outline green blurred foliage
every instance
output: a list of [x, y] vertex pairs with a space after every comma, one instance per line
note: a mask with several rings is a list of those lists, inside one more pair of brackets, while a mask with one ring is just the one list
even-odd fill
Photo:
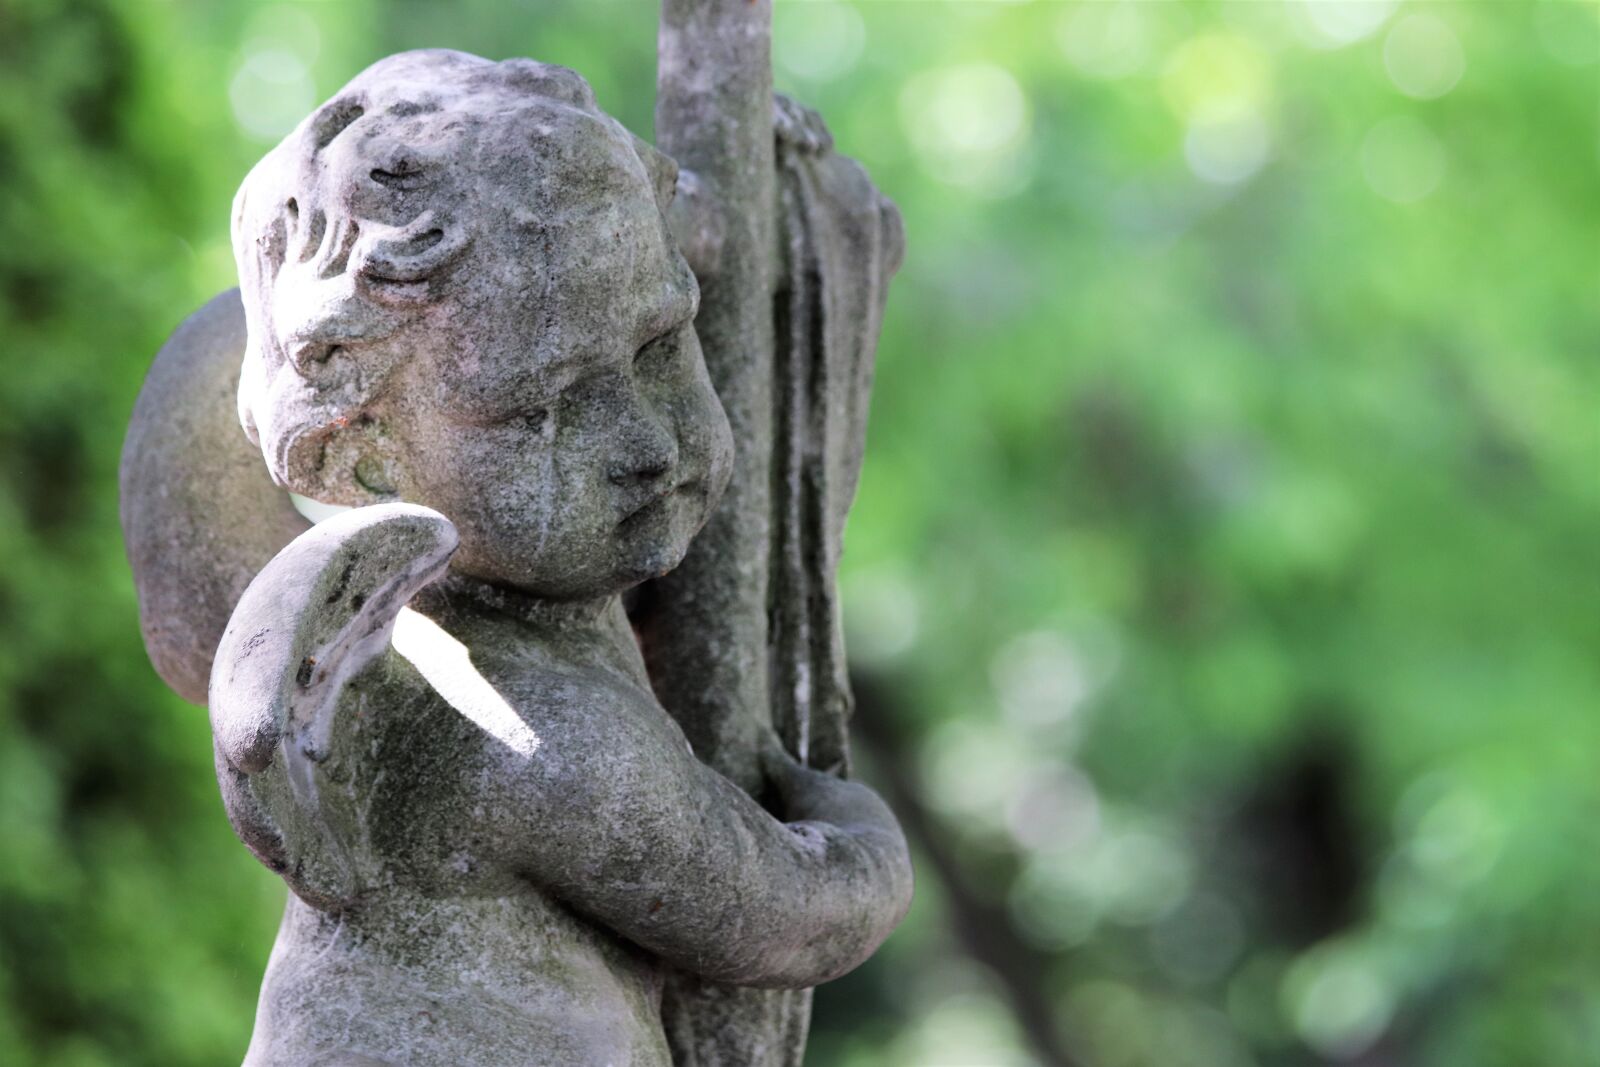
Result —
[[[867, 775], [901, 779], [926, 820], [922, 885], [912, 918], [871, 964], [819, 994], [812, 1063], [917, 1065], [1038, 1063], [1041, 1038], [1015, 1010], [1021, 988], [1044, 1000], [1048, 1026], [1094, 1067], [1287, 1065], [1331, 1061], [1447, 1067], [1600, 1063], [1600, 860], [1590, 838], [1600, 806], [1600, 57], [1600, 8], [1584, 3], [780, 3], [776, 19], [779, 86], [824, 111], [843, 151], [861, 158], [904, 210], [911, 248], [885, 323], [868, 456], [843, 576], [853, 652], [888, 741], [866, 752]], [[145, 662], [117, 530], [115, 472], [121, 434], [149, 357], [177, 321], [232, 280], [228, 203], [246, 169], [296, 118], [381, 54], [422, 45], [537, 57], [584, 71], [606, 107], [642, 134], [650, 131], [655, 11], [645, 3], [443, 4], [382, 0], [313, 4], [0, 0], [0, 838], [0, 1064], [213, 1066], [241, 1056], [283, 889], [234, 842], [215, 798], [206, 716], [166, 692]], [[977, 965], [969, 952], [976, 913], [1020, 945], [1009, 965]]]

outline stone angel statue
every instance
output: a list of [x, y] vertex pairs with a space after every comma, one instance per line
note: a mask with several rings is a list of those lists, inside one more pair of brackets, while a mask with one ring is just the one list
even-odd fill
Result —
[[[669, 580], [736, 474], [736, 439], [696, 335], [701, 286], [681, 251], [716, 253], [703, 205], [673, 203], [695, 180], [601, 111], [581, 76], [558, 66], [423, 50], [379, 61], [313, 113], [247, 176], [234, 205], [233, 238], [241, 285], [192, 316], [155, 360], [123, 454], [123, 517], [151, 659], [177, 691], [210, 707], [220, 794], [237, 835], [290, 889], [245, 1063], [250, 1066], [797, 1063], [805, 1018], [749, 989], [807, 989], [863, 961], [906, 914], [912, 887], [906, 844], [893, 816], [871, 789], [806, 765], [841, 767], [847, 702], [831, 578], [858, 455], [882, 283], [898, 261], [898, 218], [854, 166], [834, 167], [821, 126], [787, 103], [778, 108], [786, 226], [779, 362], [794, 384], [775, 389], [777, 495], [765, 516], [782, 610], [765, 642], [785, 686], [781, 705], [747, 708], [749, 780], [735, 784], [691, 745], [695, 724], [660, 698], [694, 667]], [[877, 288], [843, 284], [864, 263]], [[643, 586], [632, 621], [621, 597]]]

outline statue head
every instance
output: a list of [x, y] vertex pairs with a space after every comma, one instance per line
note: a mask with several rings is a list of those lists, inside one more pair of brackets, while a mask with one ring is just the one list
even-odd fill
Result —
[[453, 519], [462, 537], [454, 568], [463, 573], [552, 598], [616, 591], [675, 567], [727, 482], [732, 453], [728, 423], [708, 380], [693, 323], [699, 289], [664, 220], [677, 175], [675, 165], [598, 109], [589, 86], [571, 70], [524, 60], [497, 63], [451, 51], [421, 51], [392, 56], [366, 70], [292, 132], [248, 175], [235, 201], [233, 239], [249, 333], [239, 400], [242, 421], [278, 485], [324, 503], [357, 505], [397, 499], [431, 506]]

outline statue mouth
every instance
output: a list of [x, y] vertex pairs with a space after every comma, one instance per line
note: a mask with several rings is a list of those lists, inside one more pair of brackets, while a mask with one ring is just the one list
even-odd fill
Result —
[[666, 510], [673, 498], [693, 484], [692, 482], [679, 482], [661, 488], [625, 514], [618, 524], [618, 529], [625, 532], [646, 524]]

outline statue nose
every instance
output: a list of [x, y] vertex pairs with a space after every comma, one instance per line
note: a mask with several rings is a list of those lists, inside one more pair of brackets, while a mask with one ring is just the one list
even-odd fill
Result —
[[677, 465], [679, 454], [675, 435], [663, 423], [641, 411], [639, 417], [631, 422], [623, 436], [625, 444], [608, 474], [613, 483], [623, 485], [656, 480], [671, 472]]

